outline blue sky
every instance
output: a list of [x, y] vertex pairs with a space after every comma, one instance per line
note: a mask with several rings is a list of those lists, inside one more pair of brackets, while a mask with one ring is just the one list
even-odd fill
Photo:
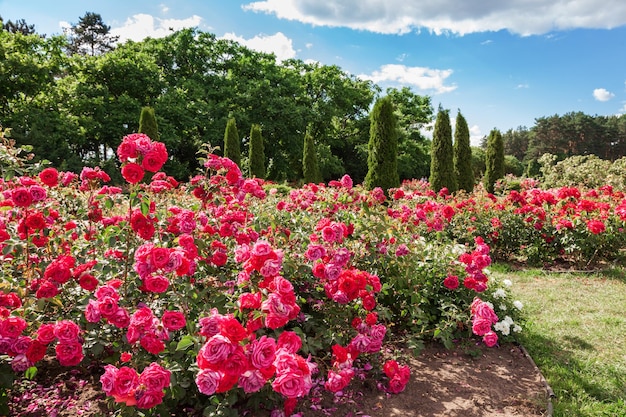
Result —
[[493, 0], [442, 0], [428, 2], [412, 0], [272, 0], [262, 1], [204, 0], [125, 1], [63, 0], [0, 0], [0, 15], [6, 20], [24, 19], [40, 33], [57, 34], [88, 11], [99, 13], [103, 19], [122, 40], [164, 36], [170, 28], [194, 27], [237, 41], [251, 48], [275, 53], [278, 59], [295, 58], [336, 65], [356, 76], [371, 79], [383, 88], [408, 86], [417, 94], [430, 96], [435, 109], [440, 105], [449, 110], [453, 123], [458, 108], [468, 121], [474, 145], [494, 127], [503, 131], [520, 126], [533, 127], [536, 118], [578, 110], [591, 115], [613, 115], [626, 113], [626, 3], [622, 0]]

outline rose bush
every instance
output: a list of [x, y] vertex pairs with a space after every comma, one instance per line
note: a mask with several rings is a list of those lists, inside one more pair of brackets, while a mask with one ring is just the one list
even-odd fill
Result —
[[[129, 135], [117, 150], [126, 187], [109, 186], [110, 177], [99, 168], [86, 168], [78, 175], [49, 168], [37, 175], [18, 176], [1, 182], [0, 235], [2, 290], [0, 297], [0, 353], [16, 374], [31, 374], [45, 354], [70, 367], [87, 361], [102, 364], [102, 388], [123, 415], [157, 415], [187, 406], [186, 413], [235, 413], [239, 409], [267, 406], [280, 407], [289, 416], [316, 383], [335, 393], [347, 387], [356, 374], [378, 378], [389, 393], [401, 392], [410, 377], [408, 368], [396, 362], [384, 362], [381, 353], [391, 331], [396, 342], [406, 342], [416, 347], [425, 339], [437, 339], [448, 345], [474, 333], [490, 345], [521, 330], [519, 310], [510, 298], [506, 282], [497, 282], [487, 271], [494, 255], [498, 257], [507, 217], [517, 220], [519, 204], [480, 194], [464, 199], [430, 192], [425, 182], [404, 183], [389, 202], [380, 188], [368, 192], [348, 178], [290, 190], [256, 179], [246, 179], [231, 160], [209, 153], [204, 160], [205, 172], [181, 184], [159, 171], [168, 154], [165, 148], [144, 135]], [[586, 197], [598, 205], [580, 202], [580, 235], [567, 234], [573, 238], [605, 239], [622, 211], [615, 193]], [[538, 191], [526, 190], [523, 225], [544, 217], [540, 210], [553, 206]], [[477, 299], [491, 309], [477, 307]], [[531, 202], [538, 194], [542, 204]]]

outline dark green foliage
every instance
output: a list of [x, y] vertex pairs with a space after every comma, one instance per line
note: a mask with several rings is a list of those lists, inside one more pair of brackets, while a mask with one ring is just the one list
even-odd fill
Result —
[[472, 152], [470, 144], [470, 135], [468, 125], [466, 120], [459, 110], [457, 115], [454, 138], [454, 167], [458, 188], [460, 190], [464, 190], [469, 193], [473, 191], [474, 185], [474, 175], [472, 167]]
[[397, 123], [392, 102], [390, 97], [386, 96], [377, 100], [370, 115], [370, 137], [368, 145], [368, 171], [363, 185], [370, 190], [376, 187], [380, 187], [386, 194], [390, 188], [398, 187], [400, 182], [397, 165], [397, 151], [398, 147], [397, 140]]
[[154, 141], [158, 141], [159, 139], [158, 127], [155, 115], [155, 112], [153, 108], [147, 106], [142, 108], [139, 123], [139, 127], [138, 132], [145, 134], [149, 137]]
[[266, 171], [265, 166], [265, 160], [264, 145], [261, 130], [261, 126], [257, 124], [253, 124], [250, 133], [249, 156], [248, 160], [249, 166], [249, 177], [265, 178]]
[[314, 140], [309, 128], [307, 130], [304, 139], [303, 160], [302, 165], [304, 179], [304, 183], [318, 183], [322, 181]]
[[434, 128], [431, 155], [430, 184], [431, 188], [437, 192], [446, 187], [451, 194], [457, 190], [457, 184], [454, 167], [454, 160], [451, 125], [448, 110], [439, 108]]
[[502, 136], [498, 129], [493, 129], [490, 134], [487, 140], [487, 146], [485, 163], [486, 167], [485, 174], [483, 180], [485, 188], [489, 193], [493, 193], [496, 181], [504, 177], [504, 146]]
[[241, 159], [240, 142], [235, 118], [232, 117], [228, 119], [225, 131], [224, 138], [224, 156], [230, 159], [238, 165], [241, 163]]
[[36, 34], [35, 27], [33, 24], [27, 24], [24, 19], [17, 20], [14, 22], [9, 19], [5, 23], [1, 15], [0, 17], [0, 30], [4, 30], [13, 33], [20, 33], [24, 35]]

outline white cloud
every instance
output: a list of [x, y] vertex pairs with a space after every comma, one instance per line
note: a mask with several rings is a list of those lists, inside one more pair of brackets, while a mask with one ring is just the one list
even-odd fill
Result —
[[168, 6], [164, 4], [160, 4], [161, 11], [162, 13], [166, 13], [170, 10]]
[[441, 0], [436, 2], [396, 0], [327, 0], [322, 2], [318, 0], [267, 0], [251, 2], [241, 7], [245, 10], [273, 14], [282, 19], [299, 21], [316, 26], [345, 27], [379, 33], [402, 34], [424, 28], [438, 34], [450, 32], [461, 35], [478, 32], [506, 30], [521, 35], [544, 34], [554, 30], [580, 28], [613, 28], [626, 24], [626, 3], [622, 0], [604, 0], [599, 7], [597, 0], [520, 0], [498, 1], [472, 0]]
[[474, 125], [469, 128], [470, 136], [470, 145], [478, 147], [480, 144], [484, 136], [481, 132], [480, 126]]
[[164, 37], [172, 33], [172, 31], [176, 31], [184, 28], [197, 27], [203, 19], [199, 16], [195, 15], [185, 19], [160, 19], [147, 14], [136, 14], [126, 20], [123, 26], [111, 29], [111, 34], [119, 36], [119, 41], [122, 42], [129, 40], [139, 41], [147, 37], [157, 38]]
[[519, 84], [514, 88], [519, 89], [527, 89], [529, 88], [529, 84], [527, 83], [522, 83], [524, 84]]
[[615, 96], [614, 94], [607, 90], [603, 88], [596, 88], [598, 89], [594, 89], [593, 94], [594, 98], [598, 101], [602, 101], [603, 102], [608, 101]]
[[288, 38], [281, 32], [277, 32], [276, 34], [270, 35], [260, 34], [250, 39], [246, 39], [233, 33], [227, 33], [221, 38], [235, 41], [251, 49], [262, 52], [273, 53], [276, 55], [278, 61], [281, 61], [295, 57], [296, 52], [293, 48], [292, 40]]
[[445, 93], [450, 92], [456, 89], [457, 85], [445, 85], [446, 79], [454, 72], [450, 69], [441, 70], [422, 67], [413, 67], [397, 64], [388, 64], [380, 67], [380, 70], [375, 71], [371, 74], [362, 74], [357, 77], [371, 80], [375, 83], [387, 82], [400, 84], [404, 86], [412, 86], [416, 87], [420, 90], [438, 93]]

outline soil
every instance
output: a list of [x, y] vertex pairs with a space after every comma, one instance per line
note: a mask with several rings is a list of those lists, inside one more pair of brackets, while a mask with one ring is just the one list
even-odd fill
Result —
[[[482, 346], [461, 347], [449, 350], [437, 345], [427, 346], [418, 357], [404, 356], [400, 361], [411, 366], [411, 378], [402, 394], [388, 395], [368, 379], [362, 381], [356, 378], [347, 389], [338, 396], [321, 390], [300, 403], [297, 409], [303, 417], [339, 416], [344, 417], [380, 417], [399, 416], [422, 417], [503, 417], [524, 416], [528, 417], [549, 416], [549, 389], [539, 371], [523, 349], [513, 344], [507, 344], [489, 349]], [[98, 371], [83, 368], [68, 370], [55, 365], [54, 361], [45, 362], [33, 381], [22, 381], [10, 394], [11, 417], [49, 416], [53, 417], [80, 416], [86, 417], [109, 416], [99, 382]]]

